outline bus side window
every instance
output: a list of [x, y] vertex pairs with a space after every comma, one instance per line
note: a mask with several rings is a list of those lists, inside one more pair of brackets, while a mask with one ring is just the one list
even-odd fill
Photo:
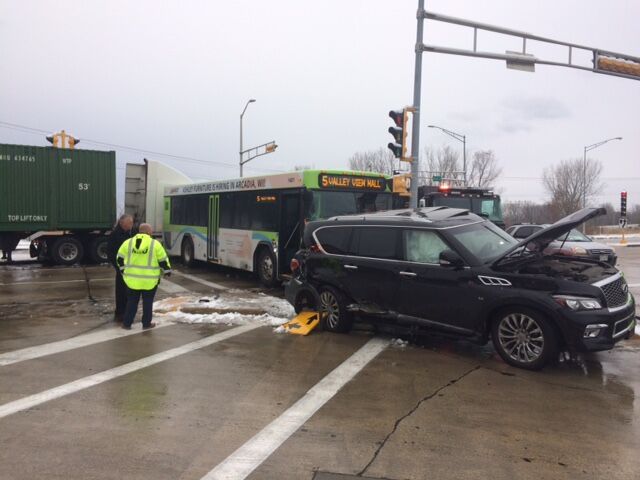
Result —
[[252, 192], [241, 192], [236, 195], [235, 202], [235, 215], [233, 219], [233, 228], [247, 230], [251, 228], [251, 211], [253, 206], [251, 200]]
[[222, 228], [233, 228], [234, 208], [233, 194], [221, 194], [220, 197], [220, 213], [219, 226]]
[[251, 210], [252, 215], [251, 230], [266, 231], [278, 231], [278, 215], [279, 217], [278, 200], [279, 194], [273, 191], [257, 191], [252, 197], [253, 207]]

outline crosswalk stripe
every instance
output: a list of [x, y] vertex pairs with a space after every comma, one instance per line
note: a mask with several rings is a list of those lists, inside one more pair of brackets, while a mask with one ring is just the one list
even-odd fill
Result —
[[8, 416], [34, 407], [44, 403], [91, 387], [165, 361], [214, 344], [260, 327], [259, 323], [236, 327], [169, 350], [152, 355], [81, 379], [32, 395], [5, 404], [0, 406], [0, 419]]
[[[0, 354], [0, 366], [4, 366], [13, 364], [75, 349], [99, 343], [140, 333], [144, 330], [140, 329], [125, 330], [118, 327], [102, 330], [58, 341], [17, 350]], [[175, 324], [172, 322], [157, 322], [156, 328], [166, 327]]]
[[[64, 283], [84, 283], [87, 281], [84, 279], [75, 279], [73, 280], [64, 280], [42, 281], [21, 282], [5, 283], [0, 283], [0, 286], [8, 286], [31, 285], [45, 285], [49, 284], [52, 285], [56, 285]], [[115, 279], [111, 278], [90, 278], [89, 281], [91, 282], [106, 281], [112, 281]]]
[[389, 345], [389, 341], [379, 338], [373, 338], [344, 362], [326, 376], [294, 404], [202, 478], [202, 480], [243, 480], [248, 476], [305, 423], [345, 385], [351, 380], [370, 362]]

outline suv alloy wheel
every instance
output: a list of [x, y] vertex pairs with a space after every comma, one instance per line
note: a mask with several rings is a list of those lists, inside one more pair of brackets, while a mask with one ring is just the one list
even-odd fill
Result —
[[558, 344], [557, 335], [553, 327], [536, 311], [523, 307], [515, 307], [503, 311], [497, 316], [492, 326], [492, 332], [493, 344], [504, 361], [516, 367], [532, 370], [537, 370], [542, 368], [551, 360], [555, 358], [558, 352]]
[[353, 317], [351, 312], [347, 311], [346, 306], [347, 304], [345, 296], [337, 290], [331, 287], [323, 287], [319, 293], [319, 310], [324, 313], [323, 329], [334, 332], [347, 332], [352, 329]]

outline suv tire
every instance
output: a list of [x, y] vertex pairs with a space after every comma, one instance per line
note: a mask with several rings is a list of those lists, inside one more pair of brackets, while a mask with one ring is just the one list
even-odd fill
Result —
[[536, 311], [525, 307], [513, 307], [501, 311], [496, 316], [492, 324], [492, 338], [494, 346], [505, 362], [515, 367], [531, 370], [538, 370], [557, 357], [558, 351], [558, 335], [556, 330], [543, 315]]
[[331, 287], [323, 287], [319, 292], [319, 302], [318, 309], [325, 314], [322, 323], [323, 329], [333, 332], [344, 333], [351, 330], [353, 323], [353, 314], [346, 309], [347, 304], [347, 300], [344, 294], [337, 290]]

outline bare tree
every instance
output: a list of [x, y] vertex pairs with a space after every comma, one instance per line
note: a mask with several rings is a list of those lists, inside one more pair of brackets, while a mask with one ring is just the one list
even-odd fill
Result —
[[517, 201], [513, 202], [505, 202], [503, 205], [503, 215], [506, 226], [523, 223], [540, 224], [551, 223], [554, 221], [552, 209], [549, 203], [541, 204], [529, 201]]
[[396, 160], [392, 152], [386, 148], [379, 148], [378, 150], [374, 150], [354, 153], [348, 160], [350, 170], [366, 171], [382, 173], [390, 176], [396, 168]]
[[470, 168], [468, 169], [467, 182], [469, 186], [481, 188], [487, 188], [492, 187], [494, 182], [502, 174], [502, 169], [498, 164], [497, 158], [492, 150], [482, 150], [474, 152]]
[[583, 172], [584, 164], [582, 159], [563, 160], [557, 165], [545, 169], [543, 175], [543, 185], [551, 197], [550, 202], [555, 214], [559, 219], [581, 208], [584, 194], [588, 203], [601, 191], [604, 185], [601, 180], [602, 166], [601, 162], [589, 158], [586, 163], [586, 176]]
[[456, 172], [460, 172], [459, 161], [459, 154], [448, 145], [437, 150], [427, 147], [424, 152], [425, 158], [426, 174], [422, 180], [421, 184], [431, 185], [435, 182], [431, 179], [435, 175], [445, 178], [459, 178]]

